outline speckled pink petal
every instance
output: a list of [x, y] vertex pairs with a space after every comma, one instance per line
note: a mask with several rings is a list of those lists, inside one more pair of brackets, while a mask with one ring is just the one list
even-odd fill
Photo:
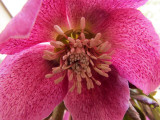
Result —
[[144, 4], [147, 0], [66, 0], [67, 12], [68, 18], [70, 19], [71, 27], [79, 27], [79, 22], [81, 17], [85, 17], [88, 24], [88, 28], [90, 28], [94, 22], [99, 21], [97, 20], [103, 18], [101, 17], [106, 17], [105, 12], [109, 13], [111, 11], [115, 9], [122, 8], [136, 8]]
[[6, 42], [9, 38], [16, 38], [23, 37], [23, 38], [29, 35], [30, 32], [33, 26], [35, 20], [37, 16], [37, 14], [39, 10], [41, 3], [42, 0], [28, 0], [28, 1], [19, 14], [16, 15], [6, 27], [2, 33], [0, 35], [0, 43]]
[[[109, 18], [104, 22], [98, 25], [95, 29], [98, 30], [103, 33], [103, 35], [112, 45], [112, 50], [114, 50], [114, 55], [113, 53], [112, 60], [113, 64], [117, 69], [119, 73], [122, 77], [124, 77], [137, 87], [141, 89], [146, 93], [148, 93], [154, 90], [160, 83], [160, 56], [159, 52], [160, 48], [160, 42], [159, 38], [154, 29], [150, 21], [144, 17], [141, 12], [135, 9], [120, 9], [114, 11], [110, 13]], [[104, 31], [103, 27], [107, 28]]]
[[64, 81], [58, 84], [54, 84], [54, 80], [63, 75], [65, 73], [61, 73], [49, 79], [45, 79], [45, 75], [51, 72], [51, 67], [54, 65], [50, 62], [46, 61], [43, 58], [42, 60], [43, 50], [47, 49], [51, 49], [47, 46], [46, 46], [39, 45], [23, 51], [17, 54], [13, 55], [9, 55], [0, 65], [0, 119], [3, 120], [41, 120], [49, 115], [57, 104], [59, 104], [63, 99], [67, 92], [68, 86], [67, 80], [62, 80]]
[[93, 75], [97, 75], [96, 78], [102, 82], [102, 85], [100, 86], [95, 85], [95, 88], [90, 90], [89, 91], [86, 87], [86, 81], [83, 82], [82, 86], [82, 93], [80, 94], [79, 95], [75, 89], [73, 92], [68, 92], [68, 93], [65, 98], [64, 101], [67, 108], [71, 114], [73, 118], [73, 120], [122, 120], [126, 111], [127, 111], [129, 103], [129, 89], [128, 82], [117, 75], [117, 71], [116, 71], [112, 69], [112, 72], [109, 73], [109, 78], [106, 78], [101, 76], [96, 73]]
[[[64, 32], [68, 25], [66, 14], [65, 0], [43, 0], [41, 7], [39, 11], [38, 15], [31, 32], [29, 38], [22, 39], [24, 38], [15, 39], [13, 38], [8, 41], [0, 46], [0, 52], [2, 53], [9, 54], [13, 54], [30, 47], [39, 43], [50, 41], [55, 39], [55, 35], [56, 33], [54, 29], [54, 25], [58, 25], [61, 26]], [[22, 24], [21, 27], [23, 27]]]

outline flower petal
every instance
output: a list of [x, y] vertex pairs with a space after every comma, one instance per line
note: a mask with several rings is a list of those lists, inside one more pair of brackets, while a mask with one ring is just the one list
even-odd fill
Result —
[[90, 90], [89, 91], [86, 87], [86, 82], [83, 82], [82, 87], [82, 93], [80, 94], [79, 95], [75, 89], [73, 92], [68, 92], [68, 93], [65, 98], [64, 101], [67, 108], [71, 114], [73, 118], [73, 120], [122, 120], [126, 111], [127, 111], [129, 104], [129, 89], [128, 82], [117, 75], [117, 71], [113, 69], [112, 70], [109, 74], [109, 78], [106, 78], [101, 76], [96, 73], [93, 75], [96, 75], [95, 79], [96, 78], [102, 82], [101, 86], [99, 86], [95, 85], [95, 88]]
[[33, 26], [33, 24], [37, 16], [37, 14], [39, 10], [41, 3], [42, 0], [28, 0], [28, 1], [20, 13], [16, 15], [6, 27], [4, 31], [0, 34], [0, 43], [6, 42], [9, 38], [15, 38], [24, 37], [28, 35], [31, 30]]
[[51, 68], [54, 64], [42, 59], [43, 51], [44, 50], [49, 49], [51, 49], [47, 46], [38, 45], [36, 46], [14, 55], [9, 55], [0, 65], [0, 99], [0, 119], [3, 120], [40, 120], [46, 117], [53, 111], [54, 107], [62, 101], [67, 92], [68, 86], [67, 80], [62, 80], [64, 81], [58, 84], [54, 84], [54, 80], [63, 75], [65, 73], [60, 73], [47, 80], [44, 76], [50, 72], [51, 72]]
[[40, 43], [49, 41], [54, 40], [55, 34], [54, 25], [59, 25], [64, 29], [68, 27], [68, 24], [66, 14], [65, 0], [47, 0], [43, 0], [41, 7], [39, 11], [38, 15], [31, 32], [29, 38], [24, 38], [26, 39], [19, 37], [18, 39], [12, 38], [10, 39], [6, 42], [1, 45], [0, 46], [0, 52], [4, 54], [13, 54], [32, 46], [37, 44]]
[[[144, 4], [148, 0], [67, 0], [66, 2], [68, 18], [70, 19], [70, 22], [73, 28], [79, 26], [79, 22], [81, 17], [85, 17], [88, 24], [91, 25], [99, 19], [106, 16], [106, 15], [104, 16], [104, 12], [108, 12], [107, 13], [115, 9], [122, 8], [136, 8]], [[88, 27], [90, 27], [89, 25]]]
[[[106, 28], [105, 33], [103, 36], [106, 36], [106, 40], [108, 40], [112, 45], [115, 54], [112, 56], [112, 60], [113, 64], [119, 72], [121, 76], [127, 79], [133, 84], [137, 87], [143, 90], [146, 94], [154, 90], [160, 83], [160, 56], [159, 52], [160, 48], [160, 43], [159, 38], [154, 29], [150, 21], [144, 17], [144, 16], [140, 11], [133, 9], [121, 9], [113, 11], [110, 15], [109, 19], [104, 22], [103, 25]], [[98, 25], [96, 29], [100, 28], [100, 24], [98, 28]]]

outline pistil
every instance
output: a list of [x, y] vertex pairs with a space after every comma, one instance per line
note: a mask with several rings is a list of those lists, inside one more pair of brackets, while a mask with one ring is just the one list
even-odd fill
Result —
[[81, 93], [82, 85], [82, 81], [86, 80], [86, 85], [88, 89], [93, 89], [95, 84], [99, 86], [101, 85], [101, 83], [98, 79], [97, 81], [92, 74], [92, 71], [94, 71], [101, 75], [105, 77], [108, 77], [108, 72], [112, 70], [109, 68], [111, 57], [111, 53], [108, 52], [111, 47], [111, 45], [108, 41], [104, 42], [102, 41], [105, 41], [101, 39], [101, 33], [97, 33], [94, 38], [90, 35], [93, 35], [90, 33], [85, 29], [86, 25], [85, 19], [83, 16], [80, 21], [80, 30], [70, 30], [68, 35], [57, 25], [54, 26], [54, 27], [58, 34], [62, 36], [61, 39], [56, 40], [58, 41], [51, 41], [50, 44], [54, 47], [55, 51], [44, 51], [44, 55], [43, 58], [50, 61], [54, 60], [58, 58], [59, 62], [59, 66], [57, 67], [53, 67], [52, 73], [46, 75], [46, 78], [50, 78], [54, 75], [64, 71], [65, 73], [64, 75], [54, 81], [57, 83], [57, 84], [63, 80], [66, 75], [68, 76], [68, 81], [73, 81], [72, 84], [73, 82], [72, 88], [71, 86], [70, 91], [73, 91], [76, 87], [79, 94]]

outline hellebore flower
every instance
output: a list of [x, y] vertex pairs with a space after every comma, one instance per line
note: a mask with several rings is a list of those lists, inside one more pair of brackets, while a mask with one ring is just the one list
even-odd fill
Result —
[[[21, 12], [11, 21], [0, 35], [0, 53], [9, 54], [6, 58], [0, 65], [0, 120], [39, 120], [45, 118], [51, 113], [55, 106], [64, 100], [65, 105], [72, 116], [74, 120], [121, 120], [129, 106], [129, 90], [128, 81], [144, 91], [147, 94], [152, 91], [158, 86], [160, 79], [159, 71], [160, 67], [159, 44], [159, 38], [154, 29], [150, 21], [145, 18], [136, 8], [144, 4], [146, 0], [59, 0], [29, 0]], [[50, 42], [50, 44], [41, 44], [39, 43]]]

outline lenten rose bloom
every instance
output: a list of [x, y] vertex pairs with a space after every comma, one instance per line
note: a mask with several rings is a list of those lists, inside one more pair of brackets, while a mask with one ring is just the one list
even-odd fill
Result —
[[[11, 21], [0, 35], [0, 53], [8, 55], [0, 65], [0, 120], [40, 120], [46, 117], [51, 113], [55, 106], [62, 102], [63, 100], [68, 110], [71, 114], [74, 120], [122, 120], [124, 115], [128, 108], [129, 104], [129, 90], [128, 81], [144, 91], [147, 94], [152, 91], [158, 86], [160, 79], [159, 73], [160, 69], [159, 42], [159, 38], [154, 29], [150, 21], [144, 17], [140, 11], [135, 9], [144, 4], [147, 0], [60, 0], [28, 0], [21, 12], [15, 17]], [[50, 43], [51, 44], [41, 44], [39, 43]]]

